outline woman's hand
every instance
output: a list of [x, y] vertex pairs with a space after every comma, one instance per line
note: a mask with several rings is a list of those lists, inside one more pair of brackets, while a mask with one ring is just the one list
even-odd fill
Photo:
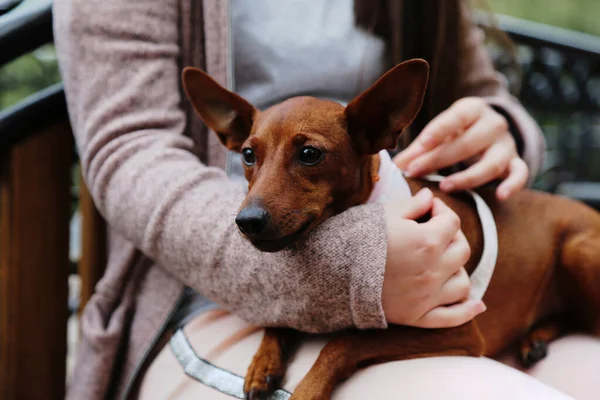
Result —
[[[460, 218], [439, 199], [434, 198], [430, 190], [424, 189], [404, 203], [390, 203], [385, 205], [385, 214], [388, 236], [387, 259], [383, 285], [382, 302], [387, 321], [391, 323], [427, 328], [440, 328], [457, 326], [467, 322], [486, 309], [481, 300], [468, 300], [470, 289], [470, 281], [464, 267], [470, 256], [470, 247], [460, 228]], [[414, 220], [428, 213], [432, 215], [428, 222], [418, 223]]]
[[440, 188], [446, 192], [475, 188], [496, 179], [503, 179], [496, 192], [498, 199], [505, 200], [525, 186], [529, 173], [527, 165], [518, 155], [514, 139], [509, 131], [506, 119], [487, 104], [482, 98], [468, 97], [456, 101], [452, 106], [432, 120], [406, 149], [394, 158], [395, 163], [411, 176], [418, 176], [462, 162], [470, 164], [469, 168], [446, 177], [440, 184]]

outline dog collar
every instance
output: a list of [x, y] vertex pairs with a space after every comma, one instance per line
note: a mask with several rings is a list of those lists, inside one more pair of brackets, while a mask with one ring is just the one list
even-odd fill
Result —
[[[497, 260], [498, 244], [497, 229], [493, 215], [489, 207], [482, 197], [472, 190], [465, 191], [473, 197], [482, 228], [484, 245], [481, 258], [478, 264], [470, 276], [471, 284], [470, 299], [482, 299], [490, 283]], [[391, 201], [401, 201], [412, 197], [412, 193], [403, 173], [392, 161], [387, 150], [379, 152], [380, 161], [378, 177], [367, 203], [383, 203]], [[434, 182], [440, 182], [444, 177], [437, 175], [426, 175], [424, 179]]]

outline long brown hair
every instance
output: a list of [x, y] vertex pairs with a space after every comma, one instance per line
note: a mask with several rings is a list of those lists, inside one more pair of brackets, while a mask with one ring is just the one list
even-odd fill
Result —
[[[403, 135], [403, 145], [409, 143], [431, 119], [451, 105], [459, 96], [458, 90], [459, 62], [469, 31], [471, 21], [466, 20], [463, 8], [471, 6], [464, 0], [354, 0], [355, 24], [383, 38], [387, 44], [390, 66], [411, 58], [423, 58], [430, 63], [430, 76], [429, 85], [422, 110], [412, 125], [410, 131]], [[510, 44], [506, 37], [503, 37], [504, 44]]]

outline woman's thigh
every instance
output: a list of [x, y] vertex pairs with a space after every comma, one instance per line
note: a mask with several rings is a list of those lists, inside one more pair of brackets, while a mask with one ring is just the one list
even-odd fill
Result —
[[[435, 399], [439, 398], [467, 400], [472, 399], [566, 399], [570, 398], [547, 385], [515, 369], [498, 362], [485, 358], [457, 357], [439, 357], [393, 362], [372, 366], [356, 373], [339, 385], [334, 394], [334, 399], [395, 398], [424, 399]], [[197, 355], [220, 367], [239, 375], [244, 375], [262, 339], [262, 331], [225, 312], [216, 310], [207, 312], [190, 322], [183, 330]], [[217, 392], [185, 375], [167, 345], [151, 364], [142, 381], [139, 398], [144, 400], [157, 399], [231, 399], [232, 397]], [[310, 368], [328, 337], [304, 341], [288, 368], [283, 384], [284, 388], [291, 392]]]
[[[591, 336], [577, 335], [570, 335], [552, 342], [549, 347], [548, 356], [526, 372], [540, 381], [552, 386], [565, 393], [579, 400], [595, 400], [600, 398], [600, 339]], [[503, 357], [501, 361], [518, 368], [516, 360], [511, 357]]]

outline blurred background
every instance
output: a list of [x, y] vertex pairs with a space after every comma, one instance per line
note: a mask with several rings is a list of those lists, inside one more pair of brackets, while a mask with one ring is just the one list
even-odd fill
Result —
[[[596, 36], [600, 36], [600, 1], [594, 0], [553, 0], [549, 2], [545, 0], [479, 0], [474, 2], [474, 6], [478, 8], [488, 8], [496, 13], [585, 33]], [[41, 89], [60, 81], [53, 45], [46, 45], [31, 53], [22, 57], [0, 68], [0, 110], [10, 106]], [[0, 11], [7, 10], [19, 1], [17, 0], [0, 0]]]
[[[596, 36], [600, 36], [600, 0], [554, 0], [550, 2], [546, 0], [493, 0], [483, 1], [479, 0], [474, 2], [474, 6], [480, 8], [488, 8], [496, 13], [585, 33]], [[8, 107], [43, 88], [60, 81], [53, 45], [45, 45], [32, 53], [24, 56], [0, 68], [0, 110]], [[18, 2], [18, 0], [0, 0], [0, 10], [7, 9]]]
[[554, 0], [550, 2], [542, 0], [489, 0], [488, 3], [494, 12], [551, 25], [569, 29], [594, 35], [600, 35], [600, 26], [597, 19], [600, 15], [600, 2], [593, 0]]
[[598, 18], [600, 15], [600, 2], [593, 0], [554, 0], [550, 2], [542, 0], [489, 0], [488, 3], [492, 10], [496, 13], [513, 16], [519, 18], [591, 34], [596, 36], [600, 35], [600, 24], [598, 24]]
[[[521, 69], [521, 83], [511, 66], [505, 50], [500, 51], [489, 45], [498, 69], [502, 70], [512, 82], [515, 93], [543, 127], [549, 142], [549, 150], [545, 172], [536, 183], [536, 187], [551, 191], [575, 189], [561, 185], [568, 181], [600, 181], [600, 158], [596, 152], [597, 136], [591, 128], [595, 126], [600, 97], [600, 82], [598, 74], [598, 60], [600, 48], [600, 0], [554, 0], [550, 2], [542, 0], [473, 0], [474, 8], [490, 10], [499, 15], [496, 22], [482, 16], [482, 24], [496, 23], [510, 33], [512, 38], [517, 44], [517, 56]], [[46, 44], [28, 54], [24, 55], [0, 68], [0, 111], [5, 110], [40, 90], [60, 81], [53, 44]], [[14, 6], [21, 0], [0, 0], [0, 12]], [[47, 0], [29, 0], [30, 5], [47, 3]], [[588, 133], [574, 132], [570, 129], [588, 129]], [[585, 190], [594, 190], [589, 185]]]
[[[90, 294], [103, 266], [102, 256], [93, 251], [106, 245], [95, 224], [102, 222], [80, 182], [77, 156], [70, 138], [56, 57], [51, 35], [50, 0], [0, 0], [0, 168], [0, 229], [0, 304], [0, 355], [4, 359], [7, 349], [20, 343], [31, 352], [39, 350], [13, 332], [6, 335], [9, 324], [28, 325], [27, 314], [7, 313], [6, 303], [15, 298], [28, 302], [28, 287], [36, 287], [36, 293], [44, 303], [42, 289], [51, 294], [64, 289], [64, 297], [57, 296], [57, 305], [68, 303], [64, 314], [57, 317], [33, 314], [36, 319], [47, 318], [48, 323], [59, 320], [57, 327], [48, 327], [47, 337], [58, 337], [59, 348], [62, 334], [60, 319], [69, 318], [69, 352], [72, 356], [76, 335], [76, 317], [81, 305]], [[492, 10], [497, 18], [491, 18], [486, 12], [476, 12], [477, 21], [488, 33], [490, 25], [497, 25], [516, 43], [512, 53], [490, 39], [488, 47], [497, 68], [505, 75], [513, 92], [540, 124], [547, 140], [548, 148], [542, 173], [535, 183], [536, 188], [577, 198], [600, 210], [600, 22], [600, 0], [473, 0], [477, 10]], [[47, 183], [53, 179], [53, 168], [42, 171], [26, 169], [36, 157], [50, 157], [42, 150], [54, 146], [57, 139], [51, 136], [44, 142], [29, 144], [30, 138], [45, 135], [55, 121], [47, 118], [53, 113], [65, 123], [66, 136], [61, 136], [69, 157], [64, 184], [70, 186], [68, 193], [55, 195], [55, 191], [38, 192], [39, 183]], [[46, 276], [47, 282], [27, 282], [26, 267], [39, 275], [36, 263], [50, 265], [52, 260], [39, 258], [35, 251], [44, 252], [44, 242], [35, 247], [35, 235], [42, 229], [27, 231], [29, 225], [39, 223], [52, 229], [64, 221], [70, 226], [64, 236], [69, 248], [68, 271], [58, 277], [51, 270]], [[9, 223], [16, 224], [13, 214], [15, 205], [10, 196], [22, 189], [21, 213], [32, 212], [39, 216], [48, 216], [47, 204], [65, 205], [64, 219], [57, 210], [56, 220], [23, 222], [24, 240], [30, 240], [21, 256], [32, 256], [30, 263], [15, 272], [13, 255], [5, 252], [18, 244], [4, 229]], [[58, 366], [56, 371], [46, 372], [49, 388], [61, 373]], [[0, 364], [0, 398], [4, 398], [1, 387], [7, 373]], [[24, 179], [11, 174], [19, 168], [23, 168]], [[57, 254], [55, 260], [60, 269], [64, 264]], [[8, 159], [15, 170], [6, 170]], [[47, 158], [49, 165], [60, 158]], [[68, 357], [69, 370], [72, 366], [72, 357]], [[60, 347], [55, 354], [65, 354]], [[87, 226], [82, 227], [82, 214]], [[52, 241], [49, 251], [56, 247]], [[37, 196], [44, 201], [35, 202]], [[29, 371], [25, 365], [21, 371]]]

